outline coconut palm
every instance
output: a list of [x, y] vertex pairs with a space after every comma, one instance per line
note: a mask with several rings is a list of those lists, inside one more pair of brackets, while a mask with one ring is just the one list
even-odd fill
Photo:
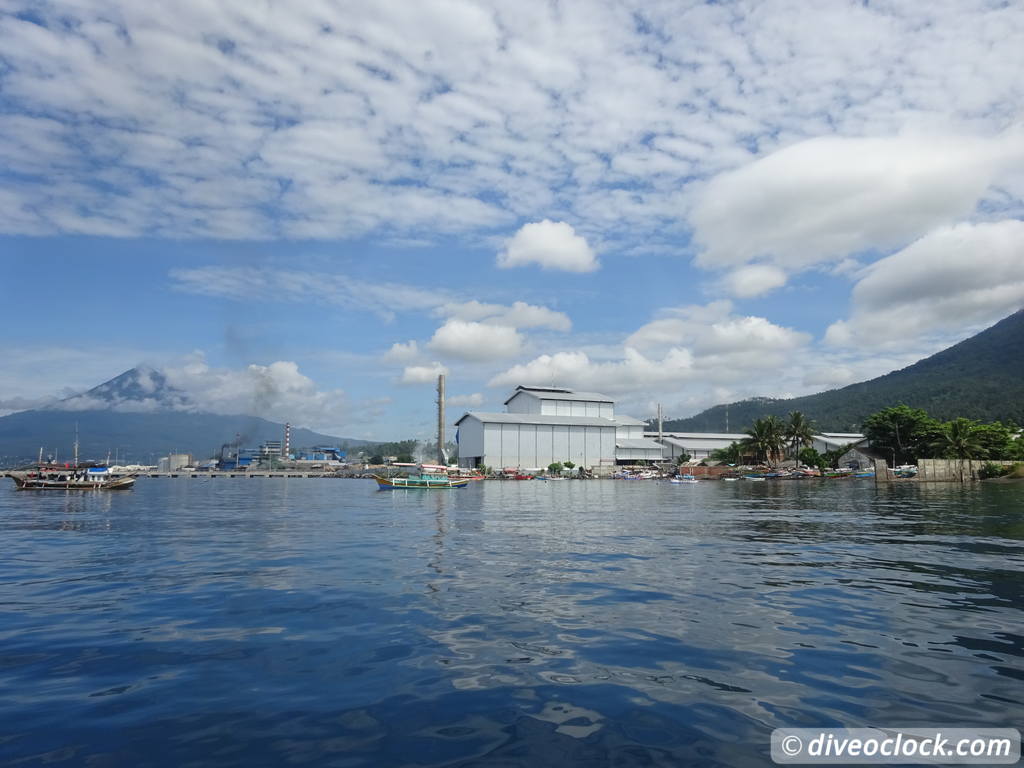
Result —
[[958, 460], [958, 466], [961, 482], [963, 479], [963, 461], [975, 458], [983, 458], [986, 452], [979, 438], [977, 430], [977, 423], [965, 418], [958, 418], [952, 421], [942, 425], [938, 438], [931, 445], [932, 449], [941, 454], [947, 455]]
[[776, 416], [769, 416], [757, 420], [744, 432], [749, 436], [740, 442], [741, 447], [752, 450], [758, 459], [763, 458], [770, 466], [781, 452], [785, 440], [783, 423]]
[[807, 419], [801, 411], [794, 411], [789, 413], [788, 420], [784, 426], [784, 436], [787, 442], [791, 455], [796, 457], [802, 448], [810, 446], [813, 440], [815, 424]]

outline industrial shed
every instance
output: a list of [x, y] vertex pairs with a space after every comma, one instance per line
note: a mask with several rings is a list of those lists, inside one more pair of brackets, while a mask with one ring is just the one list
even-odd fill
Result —
[[457, 421], [460, 466], [467, 467], [489, 466], [496, 468], [543, 468], [554, 462], [571, 461], [578, 465], [598, 471], [614, 464], [616, 425], [610, 419], [580, 416], [559, 416], [538, 414], [469, 412]]
[[571, 461], [598, 474], [606, 474], [618, 463], [661, 460], [661, 446], [643, 436], [644, 422], [625, 416], [615, 417], [613, 400], [601, 394], [554, 387], [520, 387], [505, 401], [506, 413], [468, 412], [457, 421], [460, 466], [529, 469], [547, 467], [550, 463]]

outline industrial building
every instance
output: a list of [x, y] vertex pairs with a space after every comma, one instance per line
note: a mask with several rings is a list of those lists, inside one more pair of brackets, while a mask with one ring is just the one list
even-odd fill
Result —
[[[708, 459], [713, 451], [729, 447], [733, 443], [739, 443], [748, 437], [745, 433], [663, 432], [661, 437], [665, 458], [674, 461], [681, 455], [688, 455], [694, 460]], [[851, 450], [841, 457], [841, 464], [859, 462], [861, 466], [868, 466], [871, 458], [862, 450], [866, 441], [865, 435], [854, 433], [819, 433], [812, 437], [811, 446], [820, 453], [835, 450], [845, 446], [851, 446]], [[658, 437], [657, 433], [648, 432], [644, 434], [649, 438]]]
[[617, 465], [661, 460], [662, 450], [658, 443], [643, 436], [644, 422], [625, 416], [615, 416], [614, 400], [604, 395], [556, 387], [519, 386], [505, 402], [506, 411], [501, 413], [467, 412], [456, 422], [460, 466], [533, 469], [547, 467], [550, 463], [570, 461], [597, 474], [607, 474]]

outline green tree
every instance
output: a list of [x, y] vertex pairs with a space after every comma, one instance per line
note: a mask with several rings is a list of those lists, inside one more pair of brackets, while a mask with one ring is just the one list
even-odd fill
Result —
[[771, 466], [781, 454], [785, 440], [783, 423], [776, 416], [770, 416], [758, 419], [744, 432], [749, 436], [740, 442], [740, 446], [751, 450], [758, 460], [764, 460]]
[[576, 465], [571, 461], [564, 461], [563, 465], [565, 469], [572, 470]]
[[957, 460], [960, 478], [962, 482], [964, 478], [964, 461], [971, 459], [984, 457], [984, 448], [977, 434], [978, 423], [965, 418], [958, 418], [943, 425], [938, 438], [933, 441], [932, 447], [939, 455]]
[[412, 463], [414, 460], [413, 456], [409, 453], [399, 453], [396, 457], [396, 462], [401, 463]]
[[690, 460], [691, 457], [689, 453], [683, 452], [676, 459], [676, 464], [680, 465]]
[[732, 442], [728, 447], [712, 450], [709, 457], [713, 460], [729, 464], [737, 464], [741, 463], [741, 450], [740, 445], [736, 442]]
[[799, 451], [798, 458], [801, 463], [806, 466], [811, 467], [823, 468], [828, 466], [828, 463], [822, 454], [812, 447], [804, 447]]
[[369, 458], [368, 463], [372, 465], [380, 465], [384, 463], [383, 456], [379, 454], [375, 454]]
[[862, 431], [875, 448], [892, 455], [895, 464], [904, 464], [914, 462], [919, 457], [930, 455], [931, 447], [938, 435], [941, 426], [922, 409], [916, 409], [901, 405], [886, 408], [870, 416], [863, 422]]
[[559, 462], [554, 462], [549, 464], [547, 469], [548, 469], [549, 474], [558, 474], [562, 471], [563, 465]]
[[798, 456], [801, 449], [811, 445], [815, 428], [813, 422], [807, 419], [801, 411], [791, 411], [784, 426], [784, 437], [787, 442], [791, 456]]
[[1012, 441], [1008, 453], [1008, 458], [1011, 460], [1024, 460], [1024, 433]]
[[974, 430], [974, 434], [983, 451], [983, 457], [994, 460], [1006, 460], [1011, 459], [1014, 446], [1014, 435], [1016, 431], [1015, 427], [997, 421], [987, 424], [977, 424]]

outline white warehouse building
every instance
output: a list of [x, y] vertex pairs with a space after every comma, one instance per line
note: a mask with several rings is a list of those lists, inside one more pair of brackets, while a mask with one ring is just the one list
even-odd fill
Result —
[[598, 393], [578, 392], [565, 388], [519, 386], [505, 402], [506, 411], [502, 413], [467, 412], [456, 422], [460, 466], [527, 469], [546, 468], [550, 463], [570, 461], [597, 474], [608, 474], [616, 465], [662, 460], [662, 448], [656, 441], [644, 438], [644, 422], [625, 416], [615, 416], [614, 401]]

